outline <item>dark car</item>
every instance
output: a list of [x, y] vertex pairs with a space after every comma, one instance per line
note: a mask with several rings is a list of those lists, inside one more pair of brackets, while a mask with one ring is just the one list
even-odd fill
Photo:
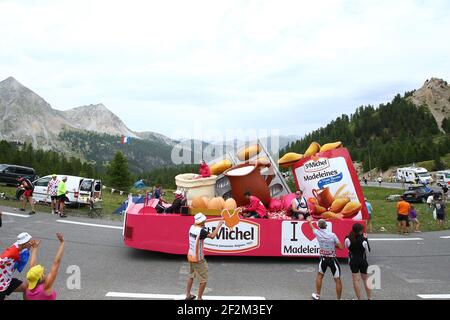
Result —
[[8, 185], [12, 185], [17, 186], [18, 184], [17, 179], [22, 178], [26, 178], [30, 180], [30, 181], [34, 181], [38, 178], [34, 169], [26, 167], [21, 166], [4, 164], [0, 164], [0, 183], [4, 183]]
[[441, 192], [432, 189], [423, 185], [415, 185], [408, 188], [408, 192], [407, 190], [403, 195], [404, 200], [408, 202], [415, 203], [426, 203], [427, 200], [430, 195], [436, 196], [440, 196]]

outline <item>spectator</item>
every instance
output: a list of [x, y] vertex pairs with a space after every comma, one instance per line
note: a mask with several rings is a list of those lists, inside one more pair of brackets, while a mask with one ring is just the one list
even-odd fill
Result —
[[369, 218], [368, 219], [368, 229], [369, 233], [372, 233], [373, 231], [373, 225], [372, 221], [373, 217], [372, 215], [373, 213], [373, 209], [372, 205], [368, 200], [366, 197], [365, 200], [366, 207], [368, 211]]
[[432, 194], [430, 194], [430, 197], [429, 195], [426, 202], [427, 204], [427, 210], [431, 211], [432, 213], [434, 206], [434, 195]]
[[175, 198], [171, 206], [166, 209], [165, 210], [164, 212], [168, 214], [180, 214], [181, 212], [181, 208], [186, 205], [186, 200], [184, 196], [182, 191], [178, 190], [174, 192]]
[[445, 203], [448, 199], [448, 193], [449, 189], [447, 185], [444, 185], [442, 188], [443, 196], [443, 200]]
[[398, 233], [401, 234], [408, 235], [408, 228], [409, 216], [411, 208], [411, 205], [407, 202], [405, 201], [403, 197], [402, 196], [402, 200], [397, 203], [397, 213], [398, 229]]
[[353, 227], [351, 232], [345, 240], [345, 247], [349, 249], [349, 264], [352, 274], [354, 289], [358, 300], [362, 300], [361, 290], [360, 285], [360, 281], [362, 277], [368, 300], [371, 300], [372, 296], [372, 292], [369, 287], [368, 280], [368, 269], [369, 265], [367, 259], [367, 252], [370, 252], [370, 248], [368, 240], [363, 233], [364, 229], [362, 225], [357, 223]]
[[67, 196], [68, 192], [66, 184], [68, 178], [67, 177], [63, 177], [61, 182], [58, 184], [57, 189], [57, 201], [59, 205], [59, 214], [61, 218], [67, 218], [67, 217], [64, 212], [65, 208], [65, 202], [69, 202], [69, 200]]
[[0, 257], [0, 274], [0, 301], [5, 299], [8, 296], [15, 292], [20, 292], [24, 293], [26, 289], [26, 285], [20, 280], [13, 278], [13, 276], [16, 270], [22, 272], [28, 262], [30, 248], [33, 243], [32, 237], [27, 233], [22, 233], [18, 235], [17, 240], [14, 244], [3, 252]]
[[267, 214], [266, 209], [264, 205], [260, 199], [254, 196], [252, 196], [250, 192], [246, 192], [244, 195], [249, 202], [249, 206], [248, 204], [242, 211], [244, 217], [247, 218], [267, 218]]
[[57, 197], [57, 188], [60, 181], [57, 179], [57, 175], [53, 174], [51, 179], [48, 184], [47, 189], [47, 196], [51, 196], [51, 204], [52, 214], [59, 214], [59, 211]]
[[409, 217], [409, 218], [412, 223], [412, 228], [413, 232], [417, 233], [421, 233], [420, 229], [420, 225], [421, 225], [417, 217], [417, 212], [414, 206], [411, 206]]
[[306, 199], [303, 195], [303, 191], [299, 189], [296, 193], [296, 197], [297, 198], [293, 199], [291, 207], [292, 215], [295, 219], [301, 220], [306, 220], [310, 214], [309, 211], [308, 207], [308, 203]]
[[195, 224], [191, 226], [188, 234], [189, 244], [188, 258], [190, 269], [187, 285], [186, 300], [195, 300], [197, 297], [191, 294], [193, 283], [195, 278], [198, 278], [200, 284], [198, 294], [198, 300], [202, 300], [204, 291], [208, 280], [208, 265], [205, 259], [203, 250], [204, 246], [204, 241], [206, 238], [215, 239], [225, 221], [220, 221], [214, 231], [211, 233], [204, 227], [207, 219], [205, 215], [199, 212], [194, 218], [195, 220]]
[[20, 184], [25, 190], [23, 194], [22, 203], [22, 207], [19, 211], [25, 211], [26, 209], [26, 203], [29, 202], [31, 207], [31, 212], [29, 212], [29, 215], [33, 215], [36, 213], [33, 198], [34, 185], [29, 179], [23, 178], [21, 178], [17, 180]]
[[160, 199], [162, 198], [162, 189], [161, 184], [160, 186], [159, 184], [155, 186], [154, 197], [154, 198], [159, 200]]
[[30, 269], [27, 275], [28, 285], [25, 294], [25, 300], [56, 300], [57, 293], [54, 289], [54, 283], [58, 274], [59, 269], [64, 249], [64, 239], [62, 234], [58, 233], [57, 237], [60, 243], [58, 250], [55, 257], [50, 272], [46, 276], [44, 267], [40, 265], [36, 265], [38, 247], [41, 242], [35, 242], [32, 247], [32, 252], [30, 264]]
[[329, 267], [335, 280], [336, 287], [337, 299], [341, 300], [342, 291], [341, 272], [340, 266], [336, 256], [336, 247], [343, 251], [344, 247], [340, 242], [337, 236], [327, 229], [327, 222], [324, 220], [319, 220], [318, 225], [319, 229], [315, 229], [312, 222], [313, 220], [311, 216], [308, 219], [309, 226], [319, 242], [320, 250], [320, 256], [319, 271], [316, 280], [316, 292], [312, 296], [313, 300], [320, 300], [321, 296], [321, 292], [324, 275]]
[[363, 180], [366, 186], [367, 184], [368, 186], [368, 180], [366, 176], [365, 177], [364, 175]]
[[444, 227], [446, 215], [445, 212], [445, 203], [443, 199], [439, 197], [438, 201], [436, 201], [434, 205], [436, 212], [436, 217], [439, 229], [443, 229]]
[[210, 168], [206, 163], [204, 160], [202, 160], [199, 171], [199, 175], [198, 179], [207, 178], [211, 177], [211, 172]]
[[378, 177], [378, 181], [380, 188], [382, 185], [382, 180], [383, 182], [382, 176], [380, 176]]

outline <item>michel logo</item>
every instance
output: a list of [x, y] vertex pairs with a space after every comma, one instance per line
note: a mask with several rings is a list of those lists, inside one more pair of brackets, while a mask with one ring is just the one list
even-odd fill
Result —
[[304, 167], [304, 171], [309, 173], [321, 171], [326, 169], [330, 167], [330, 164], [328, 159], [326, 158], [320, 158], [318, 159], [314, 159], [307, 162], [303, 165]]
[[[227, 210], [221, 214], [226, 222], [226, 224], [221, 229], [215, 239], [206, 239], [204, 243], [204, 247], [206, 251], [217, 253], [237, 253], [250, 251], [259, 248], [260, 244], [260, 225], [254, 222], [244, 220], [240, 220], [238, 211], [231, 214]], [[207, 221], [205, 227], [210, 232], [214, 231], [220, 219], [212, 219]]]

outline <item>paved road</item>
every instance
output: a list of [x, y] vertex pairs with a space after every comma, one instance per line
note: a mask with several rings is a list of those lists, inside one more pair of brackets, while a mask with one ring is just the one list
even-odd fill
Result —
[[[96, 226], [62, 223], [57, 216], [40, 213], [32, 217], [3, 215], [3, 226], [0, 230], [0, 248], [3, 249], [13, 243], [17, 234], [24, 231], [30, 232], [34, 237], [43, 240], [38, 262], [49, 267], [57, 247], [56, 232], [64, 232], [66, 240], [66, 250], [57, 284], [57, 289], [60, 299], [112, 299], [106, 295], [113, 292], [148, 294], [154, 298], [153, 294], [183, 295], [187, 271], [187, 264], [184, 257], [135, 250], [123, 247], [121, 233], [121, 222], [75, 218], [68, 218], [68, 222], [78, 222], [100, 225]], [[374, 295], [374, 299], [419, 299], [418, 294], [450, 294], [450, 231], [417, 235], [418, 240], [394, 241], [403, 238], [396, 236], [371, 236], [373, 251], [370, 257], [370, 263], [378, 265], [381, 270], [381, 290], [377, 290]], [[259, 297], [269, 299], [309, 299], [314, 287], [317, 260], [256, 258], [209, 257], [210, 281], [206, 294], [210, 296], [243, 297]], [[81, 270], [81, 290], [67, 290], [66, 283], [69, 276], [66, 272], [67, 268], [73, 265], [79, 266]], [[343, 260], [344, 299], [354, 299], [349, 269]], [[329, 274], [322, 295], [324, 299], [334, 299], [334, 287]], [[4, 207], [0, 210], [4, 212], [16, 213], [13, 209]], [[13, 299], [21, 298], [16, 295]]]

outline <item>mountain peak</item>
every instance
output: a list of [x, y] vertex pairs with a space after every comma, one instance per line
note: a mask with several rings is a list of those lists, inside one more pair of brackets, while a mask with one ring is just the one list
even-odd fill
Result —
[[25, 88], [21, 83], [17, 81], [14, 77], [11, 76], [0, 82], [0, 87], [3, 88], [14, 89]]
[[450, 87], [447, 81], [436, 77], [432, 77], [431, 79], [426, 80], [423, 86], [419, 89], [414, 92], [411, 98], [410, 98], [412, 102], [418, 106], [425, 106], [428, 108], [435, 118], [439, 127], [440, 127], [442, 131], [442, 121], [446, 118], [450, 118]]

